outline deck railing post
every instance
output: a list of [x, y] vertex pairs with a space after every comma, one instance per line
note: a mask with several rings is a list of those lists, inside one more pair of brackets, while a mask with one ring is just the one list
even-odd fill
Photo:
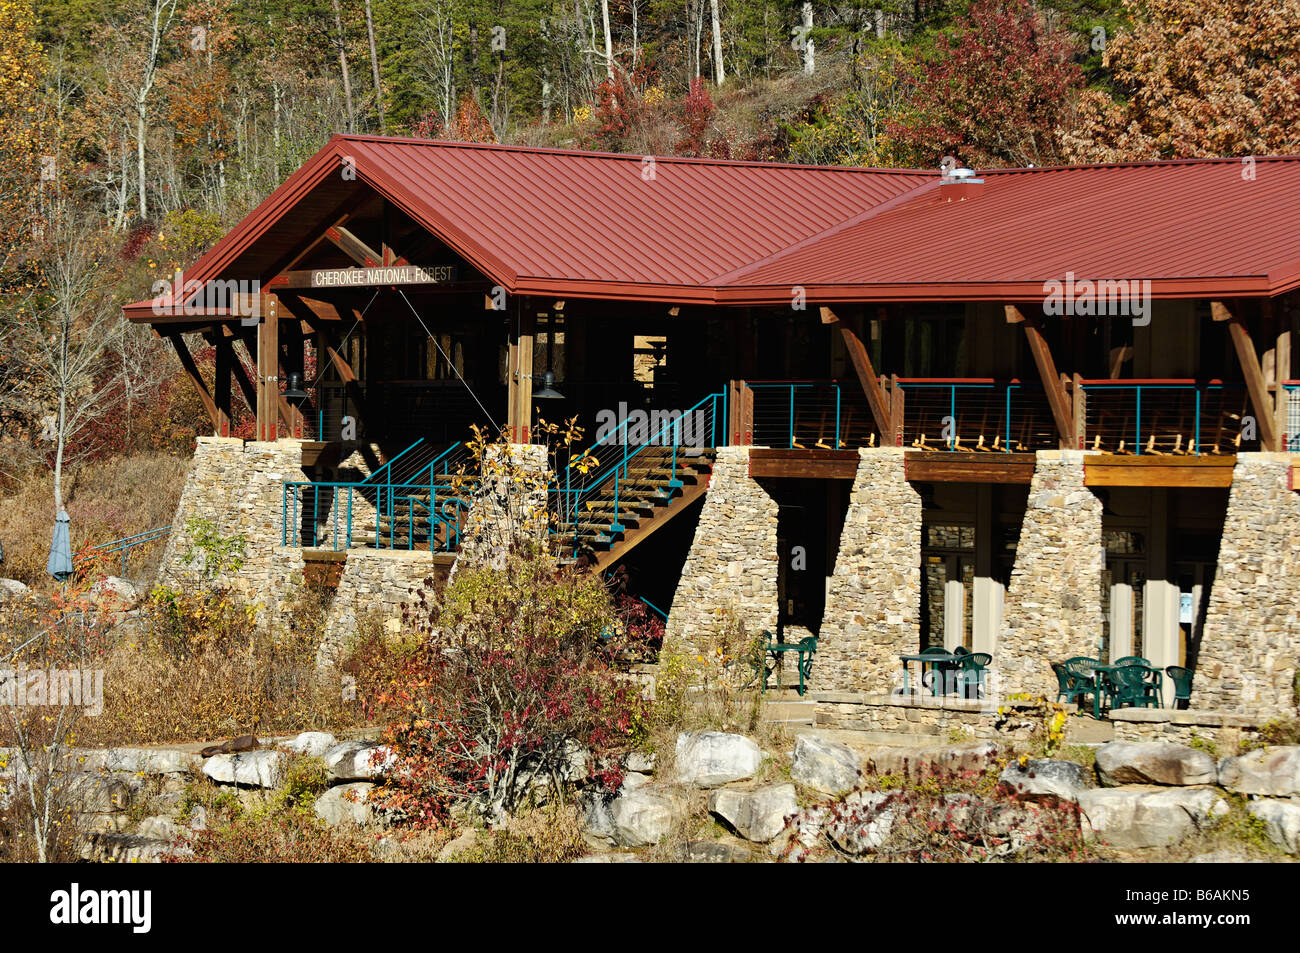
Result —
[[1142, 385], [1135, 385], [1135, 392], [1136, 396], [1135, 425], [1136, 436], [1135, 445], [1135, 455], [1141, 455], [1142, 451], [1141, 440], [1141, 417], [1142, 389]]
[[1195, 433], [1194, 437], [1195, 443], [1195, 455], [1199, 456], [1201, 454], [1200, 437], [1201, 415], [1201, 389], [1198, 385], [1195, 389], [1195, 425], [1194, 429]]

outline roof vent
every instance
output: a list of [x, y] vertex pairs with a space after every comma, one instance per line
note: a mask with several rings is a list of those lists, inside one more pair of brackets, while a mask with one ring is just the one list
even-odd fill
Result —
[[944, 203], [965, 201], [974, 197], [982, 191], [984, 179], [978, 178], [975, 171], [968, 168], [960, 167], [946, 170], [940, 181], [939, 194], [939, 201]]

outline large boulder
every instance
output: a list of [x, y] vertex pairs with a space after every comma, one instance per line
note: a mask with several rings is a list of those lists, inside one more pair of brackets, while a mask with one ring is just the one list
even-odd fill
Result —
[[830, 818], [825, 825], [826, 834], [839, 848], [847, 853], [856, 855], [879, 849], [885, 845], [891, 835], [895, 819], [894, 809], [888, 805], [894, 796], [888, 792], [854, 791], [846, 797], [842, 803], [832, 810]]
[[1078, 802], [1082, 817], [1082, 829], [1086, 839], [1096, 839], [1111, 847], [1127, 849], [1169, 846], [1182, 840], [1230, 809], [1223, 798], [1212, 788], [1164, 788], [1143, 787], [1094, 789], [1080, 792]]
[[278, 747], [287, 751], [312, 757], [322, 757], [332, 748], [338, 744], [336, 737], [329, 732], [309, 731], [301, 733], [293, 738], [279, 742]]
[[788, 818], [798, 811], [794, 784], [779, 784], [748, 791], [721, 789], [711, 792], [708, 804], [709, 811], [726, 822], [742, 837], [748, 840], [763, 843], [770, 841], [782, 831]]
[[677, 775], [680, 782], [702, 788], [709, 788], [753, 777], [759, 769], [762, 758], [761, 751], [755, 742], [741, 735], [718, 732], [687, 732], [678, 735], [676, 746]]
[[345, 823], [363, 827], [376, 823], [376, 813], [373, 807], [367, 803], [370, 793], [374, 786], [372, 782], [355, 782], [335, 786], [330, 788], [317, 798], [314, 804], [314, 813], [328, 825], [334, 827]]
[[721, 840], [715, 841], [697, 841], [678, 843], [672, 853], [672, 861], [679, 863], [748, 863], [755, 859], [753, 853], [741, 843], [734, 843]]
[[107, 749], [103, 755], [103, 769], [110, 771], [117, 771], [148, 775], [185, 774], [200, 771], [204, 760], [197, 754], [174, 749], [128, 748]]
[[1139, 742], [1111, 741], [1097, 748], [1096, 761], [1097, 774], [1102, 783], [1109, 786], [1125, 784], [1153, 784], [1179, 786], [1215, 784], [1218, 779], [1218, 770], [1213, 758], [1205, 752], [1184, 745], [1168, 742]]
[[845, 745], [810, 734], [801, 734], [796, 739], [791, 776], [796, 782], [827, 794], [838, 795], [850, 790], [858, 785], [861, 772], [861, 761], [857, 753]]
[[627, 847], [638, 847], [656, 844], [669, 834], [674, 824], [681, 815], [680, 805], [670, 796], [653, 787], [643, 787], [618, 796], [610, 803], [609, 808], [615, 844]]
[[276, 788], [281, 785], [288, 756], [283, 752], [266, 749], [240, 753], [212, 755], [203, 764], [202, 773], [218, 782], [258, 788]]
[[1276, 845], [1291, 854], [1300, 854], [1300, 801], [1285, 801], [1269, 799], [1262, 799], [1251, 802], [1249, 806], [1250, 813], [1265, 823], [1269, 839]]
[[369, 781], [382, 780], [396, 761], [396, 755], [387, 747], [371, 741], [346, 741], [329, 748], [322, 756], [331, 779], [341, 781]]
[[1218, 780], [1221, 786], [1240, 793], [1279, 797], [1300, 796], [1300, 746], [1281, 746], [1257, 750], [1239, 757], [1226, 757], [1219, 763]]
[[137, 585], [121, 577], [109, 576], [95, 582], [89, 591], [91, 596], [102, 606], [122, 610], [137, 607], [144, 594]]
[[0, 604], [11, 599], [18, 599], [25, 595], [29, 591], [29, 587], [17, 580], [6, 578], [0, 578]]
[[1088, 772], [1083, 766], [1075, 762], [1053, 759], [1030, 759], [1022, 765], [1019, 761], [1013, 761], [1001, 773], [999, 783], [1004, 790], [1025, 800], [1040, 801], [1052, 800], [1076, 802], [1080, 793], [1089, 789]]

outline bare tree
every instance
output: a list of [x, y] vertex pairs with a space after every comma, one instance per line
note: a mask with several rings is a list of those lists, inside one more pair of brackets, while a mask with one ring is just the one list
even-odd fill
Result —
[[373, 22], [371, 0], [364, 0], [364, 8], [374, 88], [374, 92], [378, 114], [381, 134], [386, 132], [386, 121], [380, 73], [376, 47], [375, 31]]
[[143, 31], [144, 44], [139, 54], [138, 71], [132, 79], [131, 102], [135, 126], [138, 211], [142, 220], [148, 217], [146, 163], [145, 159], [150, 98], [157, 78], [163, 43], [174, 21], [177, 0], [150, 0], [150, 4], [136, 22], [117, 29], [124, 35]]
[[346, 36], [343, 25], [341, 9], [339, 0], [331, 0], [335, 24], [335, 39], [346, 106], [348, 132], [355, 132], [355, 118], [346, 45]]
[[719, 0], [711, 0], [711, 10], [714, 70], [715, 74], [715, 83], [720, 86], [725, 82], [725, 73], [723, 61], [721, 24], [719, 10]]

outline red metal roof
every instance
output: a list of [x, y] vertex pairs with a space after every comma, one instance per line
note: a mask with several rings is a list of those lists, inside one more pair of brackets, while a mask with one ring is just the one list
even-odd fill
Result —
[[[270, 279], [285, 264], [295, 241], [330, 217], [357, 185], [340, 175], [345, 160], [355, 165], [356, 180], [383, 195], [511, 293], [648, 300], [788, 304], [794, 284], [804, 287], [809, 301], [936, 299], [1027, 300], [1042, 297], [1042, 282], [1073, 272], [1080, 279], [1151, 279], [1154, 296], [1183, 297], [1273, 295], [1300, 286], [1300, 157], [1257, 158], [1252, 179], [1244, 178], [1242, 160], [1201, 160], [989, 171], [967, 201], [945, 201], [938, 173], [669, 158], [648, 161], [638, 156], [360, 136], [336, 136], [185, 273], [188, 279]], [[151, 301], [126, 308], [134, 320], [150, 320]]]
[[1073, 273], [1077, 280], [1150, 280], [1155, 297], [1277, 294], [1300, 286], [1300, 157], [1258, 158], [1251, 167], [1236, 158], [990, 171], [982, 173], [983, 185], [964, 187], [975, 194], [963, 201], [943, 200], [944, 187], [923, 189], [854, 223], [716, 279], [720, 301], [772, 300], [774, 288], [787, 300], [790, 286], [800, 284], [813, 300], [965, 299], [1016, 300], [1041, 297], [1043, 282]]

